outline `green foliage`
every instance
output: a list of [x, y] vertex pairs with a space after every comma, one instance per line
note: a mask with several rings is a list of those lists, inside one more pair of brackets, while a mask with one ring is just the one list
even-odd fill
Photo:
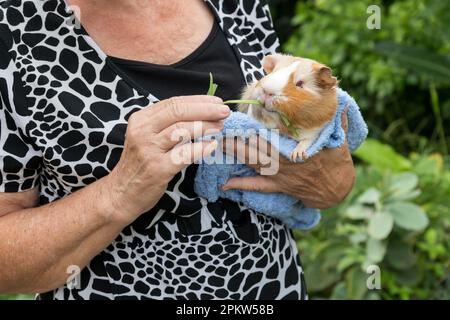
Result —
[[[357, 180], [354, 190], [343, 204], [324, 213], [322, 224], [312, 232], [298, 233], [299, 247], [303, 257], [308, 285], [313, 297], [344, 299], [450, 298], [450, 174], [449, 170], [450, 119], [450, 2], [438, 0], [357, 0], [349, 1], [327, 0], [297, 0], [295, 13], [291, 20], [291, 34], [283, 46], [284, 50], [293, 54], [318, 60], [331, 66], [341, 81], [341, 86], [356, 98], [368, 122], [371, 136], [356, 152], [357, 161]], [[367, 267], [371, 265], [379, 265], [381, 272], [382, 290], [367, 290]], [[381, 7], [381, 29], [372, 30], [366, 26], [371, 4]], [[286, 12], [281, 4], [275, 12]]]
[[428, 49], [420, 47], [400, 44], [391, 42], [379, 42], [374, 49], [385, 56], [389, 57], [399, 63], [400, 65], [428, 78], [432, 81], [435, 80], [444, 82], [448, 82], [450, 79], [450, 59], [446, 56], [434, 52]]
[[[449, 149], [450, 121], [450, 39], [448, 35], [450, 16], [450, 2], [438, 0], [405, 0], [393, 1], [369, 0], [347, 1], [329, 0], [323, 1], [297, 1], [296, 13], [292, 21], [295, 30], [284, 45], [284, 50], [293, 54], [316, 59], [331, 66], [340, 78], [342, 87], [356, 97], [369, 123], [372, 137], [388, 143], [404, 154], [414, 150], [422, 152], [433, 152], [438, 151], [446, 155]], [[371, 14], [367, 12], [368, 7], [373, 4], [381, 6], [381, 29], [370, 30], [365, 23]]]
[[398, 170], [411, 169], [411, 162], [401, 155], [395, 152], [391, 146], [383, 144], [376, 140], [368, 139], [360, 148], [356, 150], [355, 155], [364, 161], [369, 162], [374, 166], [380, 169], [384, 169], [385, 168], [393, 170]]
[[[443, 167], [443, 160], [441, 155], [421, 156], [414, 154], [406, 159], [389, 147], [373, 140], [368, 140], [357, 153], [365, 163], [357, 167], [357, 179], [354, 190], [342, 205], [323, 214], [323, 221], [318, 229], [305, 233], [297, 233], [299, 248], [303, 257], [307, 282], [312, 296], [339, 299], [403, 299], [418, 298], [437, 299], [450, 298], [450, 172]], [[369, 276], [366, 269], [372, 265], [380, 266], [382, 286], [382, 290], [368, 290], [366, 283]], [[392, 164], [388, 161], [380, 162], [377, 156], [380, 150], [393, 159]]]

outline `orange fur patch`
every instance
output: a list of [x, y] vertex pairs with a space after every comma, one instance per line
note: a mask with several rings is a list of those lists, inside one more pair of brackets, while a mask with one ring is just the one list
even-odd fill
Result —
[[287, 85], [283, 91], [283, 95], [289, 99], [286, 101], [275, 101], [274, 106], [285, 114], [294, 126], [303, 129], [312, 129], [322, 127], [333, 118], [337, 108], [337, 95], [336, 88], [333, 88], [324, 90], [319, 94], [315, 94], [309, 91], [297, 87], [295, 81], [295, 74], [293, 73], [290, 77]]

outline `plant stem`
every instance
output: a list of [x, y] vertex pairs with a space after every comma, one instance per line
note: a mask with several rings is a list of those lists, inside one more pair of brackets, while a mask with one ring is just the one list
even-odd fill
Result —
[[442, 150], [444, 154], [448, 154], [448, 149], [446, 141], [446, 137], [444, 129], [442, 117], [440, 108], [439, 97], [438, 93], [434, 84], [435, 83], [431, 83], [429, 87], [432, 108], [436, 121], [436, 129], [439, 136], [440, 141], [442, 145], [443, 150]]
[[260, 101], [256, 100], [227, 100], [229, 101], [225, 101], [224, 104], [248, 104], [261, 106], [263, 104]]
[[214, 81], [212, 73], [210, 73], [209, 76], [210, 77], [209, 88], [207, 94], [207, 95], [212, 96], [214, 96], [215, 95], [218, 88], [218, 85], [214, 83]]

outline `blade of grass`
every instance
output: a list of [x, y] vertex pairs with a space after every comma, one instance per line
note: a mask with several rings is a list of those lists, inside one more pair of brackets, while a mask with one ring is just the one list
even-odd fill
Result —
[[[299, 136], [299, 129], [293, 126], [293, 125], [285, 114], [279, 111], [278, 110], [278, 114], [281, 120], [285, 126], [286, 126], [293, 137], [298, 138]], [[262, 103], [258, 100], [228, 100], [230, 101], [225, 101], [224, 104], [249, 104], [258, 106], [262, 107]]]
[[212, 73], [210, 73], [210, 79], [209, 88], [207, 94], [207, 95], [212, 96], [214, 96], [215, 95], [218, 88], [218, 85], [214, 83], [214, 81]]
[[[281, 120], [288, 129], [292, 136], [293, 136], [297, 138], [299, 137], [299, 129], [294, 127], [293, 125], [285, 114], [279, 111], [279, 115]], [[258, 106], [262, 107], [262, 103], [258, 100], [229, 100], [224, 102], [224, 104], [249, 104]], [[218, 88], [218, 85], [214, 83], [214, 79], [212, 73], [209, 74], [210, 78], [209, 87], [207, 94], [207, 95], [214, 96]]]
[[260, 101], [256, 100], [227, 100], [229, 101], [225, 101], [224, 104], [248, 104], [262, 106], [262, 103]]
[[280, 119], [281, 119], [285, 126], [289, 127], [291, 124], [289, 120], [284, 114], [280, 113], [279, 116], [280, 114]]
[[448, 150], [447, 145], [445, 131], [444, 129], [442, 116], [440, 106], [438, 92], [433, 82], [429, 87], [432, 108], [436, 121], [436, 128], [442, 147], [442, 149], [444, 154], [448, 154]]

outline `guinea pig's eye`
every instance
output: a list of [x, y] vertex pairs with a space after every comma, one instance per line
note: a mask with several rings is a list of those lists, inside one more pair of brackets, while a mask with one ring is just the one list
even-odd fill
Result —
[[303, 88], [304, 82], [301, 80], [299, 80], [296, 84], [297, 87]]

